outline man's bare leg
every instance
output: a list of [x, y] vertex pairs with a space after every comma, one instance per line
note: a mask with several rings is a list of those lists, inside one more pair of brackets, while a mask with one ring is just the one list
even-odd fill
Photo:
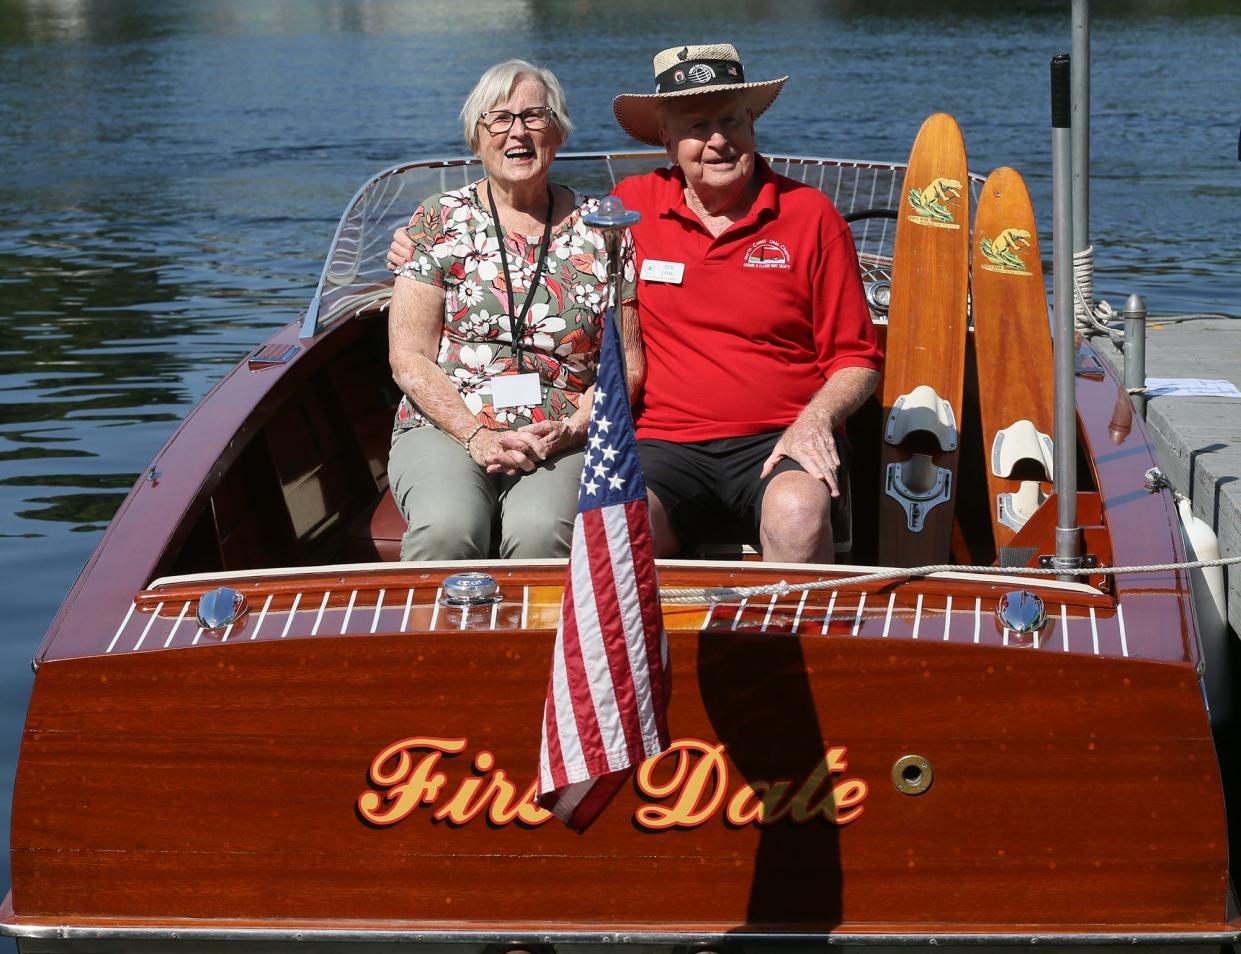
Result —
[[774, 476], [764, 493], [760, 523], [760, 538], [764, 561], [784, 563], [833, 563], [835, 558], [831, 524], [831, 496], [826, 484], [801, 471], [786, 471]]
[[652, 533], [653, 552], [655, 557], [665, 557], [673, 555], [681, 550], [682, 545], [672, 528], [666, 511], [659, 499], [653, 492], [648, 489], [647, 497]]

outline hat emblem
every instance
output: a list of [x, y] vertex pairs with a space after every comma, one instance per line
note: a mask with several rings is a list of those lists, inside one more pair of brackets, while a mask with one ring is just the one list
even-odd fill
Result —
[[676, 70], [673, 77], [674, 82], [678, 85], [684, 84], [685, 80], [685, 75], [684, 71], [680, 70]]
[[686, 46], [681, 49], [676, 55], [679, 60], [683, 61], [687, 59], [689, 54], [688, 47]]
[[703, 63], [697, 63], [689, 71], [689, 79], [695, 83], [700, 84], [707, 83], [714, 79], [716, 75], [715, 71], [709, 66]]

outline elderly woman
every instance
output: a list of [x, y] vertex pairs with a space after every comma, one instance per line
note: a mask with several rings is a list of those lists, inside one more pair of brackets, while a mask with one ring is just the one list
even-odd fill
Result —
[[[412, 258], [398, 269], [390, 313], [390, 358], [394, 378], [404, 394], [397, 413], [389, 463], [391, 490], [409, 525], [401, 547], [402, 560], [481, 558], [490, 555], [527, 558], [566, 555], [570, 544], [590, 405], [607, 300], [606, 254], [603, 237], [581, 220], [597, 203], [549, 180], [550, 166], [572, 128], [561, 85], [551, 72], [521, 60], [509, 60], [485, 71], [461, 110], [467, 145], [480, 158], [485, 177], [463, 188], [431, 196], [415, 211], [407, 231], [413, 242]], [[624, 253], [628, 283], [632, 283], [631, 254]]]

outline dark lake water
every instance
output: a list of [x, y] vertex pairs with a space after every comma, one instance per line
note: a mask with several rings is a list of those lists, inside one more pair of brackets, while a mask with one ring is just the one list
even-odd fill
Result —
[[[731, 41], [741, 49], [750, 79], [792, 74], [781, 99], [759, 123], [760, 146], [794, 154], [903, 159], [924, 116], [941, 109], [959, 117], [974, 171], [1013, 164], [1027, 176], [1043, 225], [1050, 216], [1047, 60], [1070, 46], [1068, 2], [988, 4], [744, 2], [549, 0], [447, 4], [425, 0], [0, 0], [0, 604], [10, 607], [0, 638], [0, 897], [7, 890], [9, 802], [33, 654], [56, 609], [134, 479], [187, 411], [233, 363], [302, 308], [311, 294], [338, 216], [357, 186], [372, 173], [403, 160], [462, 153], [459, 104], [482, 68], [515, 54], [553, 66], [567, 88], [578, 129], [566, 149], [607, 149], [630, 144], [611, 119], [611, 95], [651, 88], [651, 55], [677, 43]], [[1241, 102], [1241, 17], [1237, 3], [1109, 3], [1094, 23], [1092, 231], [1097, 247], [1096, 291], [1117, 303], [1140, 291], [1153, 312], [1241, 311], [1241, 165], [1236, 161]]]

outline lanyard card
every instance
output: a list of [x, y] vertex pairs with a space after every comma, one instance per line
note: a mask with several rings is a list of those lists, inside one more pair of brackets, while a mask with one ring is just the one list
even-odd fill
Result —
[[492, 403], [494, 408], [521, 407], [536, 407], [542, 404], [540, 377], [536, 372], [497, 375], [491, 379]]

